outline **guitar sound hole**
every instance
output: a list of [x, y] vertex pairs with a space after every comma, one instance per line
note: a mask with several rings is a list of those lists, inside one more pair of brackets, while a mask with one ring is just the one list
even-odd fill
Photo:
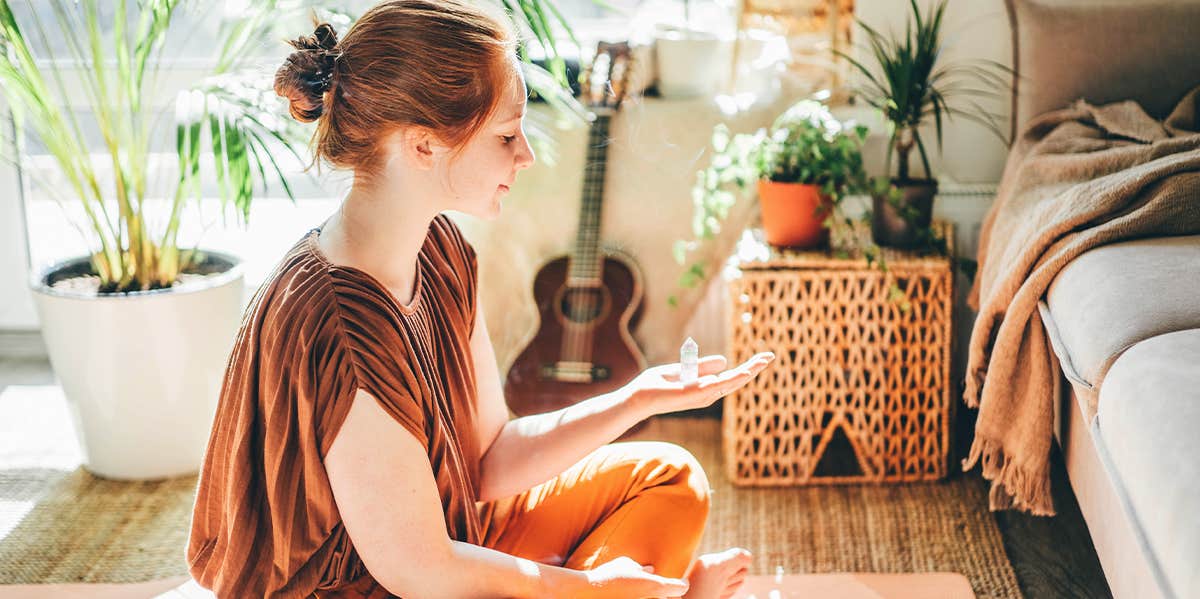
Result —
[[605, 295], [600, 288], [587, 288], [585, 289], [568, 289], [563, 295], [561, 309], [564, 316], [568, 321], [576, 323], [585, 323], [593, 321], [601, 314], [604, 307]]

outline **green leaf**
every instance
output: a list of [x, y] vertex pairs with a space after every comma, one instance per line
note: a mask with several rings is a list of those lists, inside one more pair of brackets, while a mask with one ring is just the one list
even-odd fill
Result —
[[688, 243], [683, 240], [676, 240], [673, 246], [673, 255], [676, 262], [681, 265], [686, 261], [686, 256], [688, 247]]

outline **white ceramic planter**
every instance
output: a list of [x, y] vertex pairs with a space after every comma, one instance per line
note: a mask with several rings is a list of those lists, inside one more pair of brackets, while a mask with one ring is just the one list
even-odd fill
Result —
[[244, 278], [239, 259], [219, 252], [206, 252], [211, 260], [228, 263], [229, 269], [175, 289], [91, 297], [68, 294], [50, 288], [45, 282], [56, 273], [85, 264], [86, 258], [71, 259], [47, 269], [30, 281], [51, 365], [63, 388], [84, 455], [86, 469], [99, 476], [114, 479], [156, 479], [197, 472], [203, 458], [228, 357], [241, 319]]
[[726, 56], [727, 43], [711, 33], [684, 29], [660, 28], [655, 39], [656, 68], [659, 92], [663, 98], [684, 98], [709, 95], [715, 93], [723, 77], [728, 76], [729, 66]]

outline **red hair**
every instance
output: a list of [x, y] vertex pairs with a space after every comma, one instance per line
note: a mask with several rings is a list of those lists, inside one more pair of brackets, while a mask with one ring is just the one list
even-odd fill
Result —
[[315, 23], [314, 35], [287, 41], [296, 49], [275, 74], [275, 92], [289, 100], [291, 116], [302, 122], [318, 121], [311, 145], [314, 165], [323, 158], [331, 165], [371, 177], [378, 174], [382, 167], [380, 140], [401, 126], [415, 126], [429, 130], [446, 144], [458, 149], [477, 132], [497, 108], [506, 79], [510, 77], [516, 42], [507, 16], [486, 4], [474, 5], [461, 0], [385, 0], [365, 13], [354, 23], [341, 41], [329, 23]]

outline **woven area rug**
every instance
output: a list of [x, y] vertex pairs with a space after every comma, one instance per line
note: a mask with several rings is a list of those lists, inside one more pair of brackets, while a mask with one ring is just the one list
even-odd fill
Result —
[[708, 528], [701, 542], [700, 553], [716, 552], [732, 546], [744, 547], [755, 554], [749, 575], [775, 575], [781, 568], [784, 574], [865, 572], [886, 573], [944, 572], [965, 574], [978, 598], [1021, 598], [1015, 575], [1005, 553], [1002, 538], [987, 507], [987, 488], [983, 479], [959, 474], [937, 483], [759, 488], [734, 486], [725, 473], [720, 438], [720, 421], [710, 418], [657, 417], [627, 439], [671, 441], [689, 449], [705, 467], [713, 492]]
[[[737, 488], [725, 477], [721, 454], [719, 421], [708, 418], [658, 417], [628, 439], [670, 441], [690, 449], [704, 465], [714, 490], [712, 510], [700, 552], [711, 552], [737, 545], [755, 553], [750, 575], [846, 573], [962, 573], [979, 598], [1020, 598], [1015, 576], [1004, 552], [1000, 534], [986, 508], [986, 488], [980, 479], [958, 475], [944, 482], [881, 486]], [[97, 582], [104, 583], [139, 582], [185, 575], [184, 552], [195, 481], [194, 476], [158, 482], [123, 483], [98, 479], [79, 467], [79, 452], [58, 387], [10, 386], [0, 393], [0, 584]]]
[[184, 553], [196, 480], [194, 476], [151, 482], [120, 482], [97, 478], [80, 467], [82, 456], [61, 389], [52, 385], [13, 385], [0, 392], [0, 584], [67, 582], [139, 582], [187, 574]]

